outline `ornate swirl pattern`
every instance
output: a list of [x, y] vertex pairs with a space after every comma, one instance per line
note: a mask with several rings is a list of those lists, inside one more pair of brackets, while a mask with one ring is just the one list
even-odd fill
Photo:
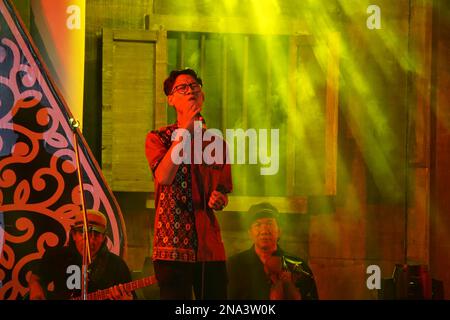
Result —
[[[49, 77], [42, 66], [42, 61], [37, 54], [30, 40], [15, 16], [7, 0], [0, 0], [0, 195], [0, 299], [18, 299], [27, 293], [27, 276], [48, 247], [63, 246], [67, 241], [67, 233], [75, 215], [80, 209], [80, 189], [78, 184], [76, 158], [74, 148], [74, 135], [69, 124], [70, 112], [63, 102]], [[125, 238], [123, 220], [119, 207], [105, 181], [80, 132], [75, 133], [78, 140], [84, 192], [87, 208], [94, 208], [106, 213], [109, 221], [109, 243], [111, 250], [117, 254], [122, 254], [125, 246]]]

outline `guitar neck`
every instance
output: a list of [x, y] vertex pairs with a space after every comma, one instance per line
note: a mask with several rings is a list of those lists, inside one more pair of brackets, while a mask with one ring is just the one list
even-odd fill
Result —
[[[150, 276], [145, 278], [137, 280], [123, 284], [126, 290], [130, 292], [156, 283], [157, 281], [155, 276]], [[89, 293], [87, 296], [87, 300], [104, 300], [108, 299], [108, 294], [112, 292], [112, 287], [109, 287], [111, 288], [95, 291], [97, 292]], [[82, 296], [80, 296], [73, 299], [71, 300], [82, 300]]]

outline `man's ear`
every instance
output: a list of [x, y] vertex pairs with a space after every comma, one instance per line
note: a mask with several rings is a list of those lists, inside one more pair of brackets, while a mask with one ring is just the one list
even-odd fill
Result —
[[282, 231], [280, 227], [278, 225], [278, 232], [277, 243], [280, 239], [282, 234]]
[[174, 105], [172, 101], [173, 101], [173, 96], [172, 94], [168, 96], [167, 97], [168, 105], [171, 106], [173, 106]]
[[203, 91], [201, 91], [202, 103], [203, 103], [205, 99], [205, 95]]

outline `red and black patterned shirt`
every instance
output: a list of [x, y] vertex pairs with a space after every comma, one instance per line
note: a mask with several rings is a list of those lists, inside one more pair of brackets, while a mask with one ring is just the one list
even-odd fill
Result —
[[[155, 220], [153, 250], [152, 259], [188, 262], [203, 261], [226, 261], [225, 251], [218, 222], [213, 210], [207, 206], [211, 193], [215, 190], [219, 190], [224, 193], [232, 192], [231, 166], [225, 160], [220, 163], [206, 164], [196, 164], [192, 160], [190, 164], [180, 163], [174, 179], [171, 185], [161, 185], [155, 179]], [[160, 162], [168, 151], [172, 143], [171, 138], [173, 132], [178, 128], [177, 123], [148, 133], [146, 140], [146, 155], [153, 175]], [[224, 147], [224, 160], [226, 157], [226, 143], [222, 140]], [[211, 142], [203, 142], [202, 151]], [[191, 150], [195, 150], [193, 144], [195, 139], [191, 139]]]

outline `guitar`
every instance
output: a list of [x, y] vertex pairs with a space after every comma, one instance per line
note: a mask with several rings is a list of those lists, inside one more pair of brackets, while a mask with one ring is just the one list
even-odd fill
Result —
[[[157, 280], [155, 276], [150, 276], [145, 278], [137, 280], [123, 284], [126, 290], [131, 292], [140, 288], [146, 287], [151, 285], [157, 283]], [[87, 300], [104, 300], [108, 299], [108, 294], [112, 291], [112, 287], [106, 289], [100, 290], [90, 293], [87, 294]], [[83, 300], [81, 295], [70, 299], [71, 300]]]

